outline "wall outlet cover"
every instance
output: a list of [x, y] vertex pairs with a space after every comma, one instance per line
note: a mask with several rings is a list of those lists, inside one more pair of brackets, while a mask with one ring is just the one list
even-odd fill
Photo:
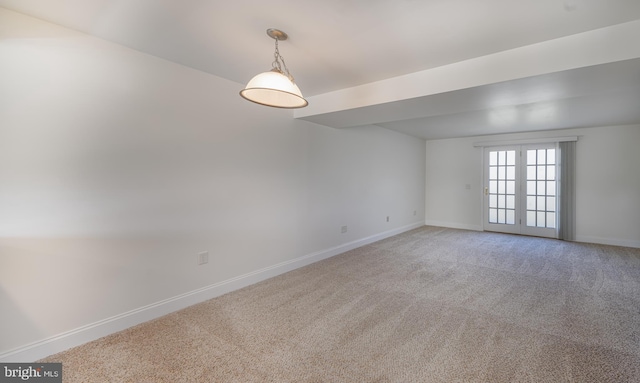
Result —
[[208, 263], [209, 261], [209, 252], [207, 251], [203, 251], [205, 252], [200, 252], [198, 255], [198, 265], [203, 265]]

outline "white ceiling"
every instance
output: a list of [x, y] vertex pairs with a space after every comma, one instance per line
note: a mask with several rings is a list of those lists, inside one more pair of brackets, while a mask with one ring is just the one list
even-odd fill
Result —
[[[640, 0], [334, 0], [312, 1], [288, 0], [190, 0], [0, 0], [0, 6], [74, 29], [243, 84], [258, 72], [269, 70], [273, 56], [273, 42], [264, 32], [273, 26], [288, 32], [290, 39], [280, 44], [280, 50], [303, 93], [308, 97], [421, 71], [512, 49], [640, 19]], [[640, 123], [640, 59], [621, 62], [458, 90], [387, 105], [369, 106], [365, 113], [334, 113], [320, 122], [337, 128], [372, 123], [427, 139], [499, 133], [516, 126], [518, 131], [524, 131], [591, 126]], [[522, 97], [501, 105], [473, 107], [477, 100], [507, 89], [521, 95], [542, 87], [553, 87], [556, 91], [541, 99]], [[391, 106], [404, 111], [401, 116], [394, 112], [392, 122], [385, 118], [385, 110]]]

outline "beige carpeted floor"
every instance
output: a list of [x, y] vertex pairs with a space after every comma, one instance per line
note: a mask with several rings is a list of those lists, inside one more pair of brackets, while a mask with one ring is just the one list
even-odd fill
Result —
[[45, 359], [63, 363], [65, 382], [496, 382], [640, 382], [640, 249], [573, 243], [546, 239], [430, 227], [424, 227], [349, 252], [186, 309]]

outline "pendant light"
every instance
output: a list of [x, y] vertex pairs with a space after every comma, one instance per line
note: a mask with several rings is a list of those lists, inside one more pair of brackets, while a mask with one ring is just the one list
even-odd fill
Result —
[[247, 85], [240, 93], [242, 97], [250, 101], [263, 105], [281, 108], [299, 108], [307, 106], [308, 102], [303, 97], [300, 90], [296, 84], [293, 77], [289, 72], [283, 57], [279, 54], [278, 42], [286, 40], [288, 36], [286, 33], [277, 29], [268, 29], [267, 34], [275, 40], [275, 51], [274, 55], [275, 59], [271, 70], [257, 75], [250, 80]]

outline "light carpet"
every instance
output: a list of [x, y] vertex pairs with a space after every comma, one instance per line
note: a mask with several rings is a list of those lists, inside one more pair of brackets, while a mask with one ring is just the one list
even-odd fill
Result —
[[48, 362], [63, 362], [64, 382], [476, 382], [640, 382], [640, 249], [566, 242], [557, 240], [425, 226], [348, 252], [188, 308], [44, 359]]

